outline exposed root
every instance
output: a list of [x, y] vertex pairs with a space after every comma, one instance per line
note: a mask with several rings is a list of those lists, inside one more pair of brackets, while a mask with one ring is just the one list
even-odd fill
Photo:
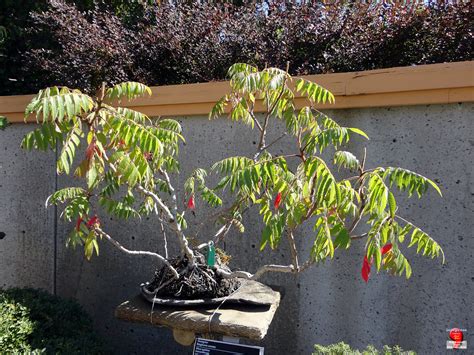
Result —
[[[204, 258], [200, 253], [196, 252], [196, 256], [193, 264], [188, 262], [187, 258], [178, 258], [170, 260], [170, 264], [179, 272], [179, 278], [175, 279], [169, 268], [164, 267], [157, 270], [153, 279], [145, 288], [145, 292], [156, 295], [156, 297], [181, 299], [214, 298], [224, 297], [230, 294], [240, 286], [240, 281], [236, 278], [225, 278], [213, 268], [204, 264]], [[224, 268], [226, 266], [218, 266]]]

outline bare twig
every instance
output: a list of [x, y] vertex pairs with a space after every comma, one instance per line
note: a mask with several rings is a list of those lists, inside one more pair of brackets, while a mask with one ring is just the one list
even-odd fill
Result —
[[248, 111], [252, 119], [260, 132], [262, 132], [263, 129], [261, 124], [260, 123], [257, 119], [253, 111], [253, 105], [249, 111]]
[[[164, 227], [162, 215], [160, 218], [160, 226], [161, 232], [163, 236], [164, 244], [165, 255], [166, 259], [168, 259], [168, 255], [167, 240], [166, 232]], [[155, 208], [156, 212], [158, 212], [156, 206], [155, 204]]]
[[173, 276], [176, 280], [179, 276], [179, 275], [175, 268], [170, 264], [168, 260], [159, 254], [147, 251], [130, 250], [126, 248], [116, 240], [114, 239], [108, 234], [98, 227], [95, 227], [94, 230], [97, 234], [109, 241], [110, 243], [123, 252], [130, 255], [144, 255], [153, 257], [159, 260], [167, 266], [173, 274]]
[[268, 144], [258, 149], [254, 156], [254, 160], [257, 160], [258, 158], [261, 154], [262, 153], [273, 145], [275, 144], [286, 136], [287, 136], [287, 134], [286, 132]]
[[293, 265], [280, 265], [268, 264], [270, 265], [265, 265], [258, 269], [255, 275], [241, 270], [229, 272], [220, 268], [216, 268], [216, 272], [224, 278], [228, 279], [237, 277], [245, 279], [255, 280], [259, 278], [264, 274], [268, 272], [283, 272], [285, 273], [294, 272], [294, 268]]
[[171, 229], [177, 234], [181, 249], [182, 253], [187, 256], [189, 262], [192, 266], [194, 263], [194, 255], [188, 244], [188, 241], [177, 220], [177, 211], [172, 212], [156, 194], [146, 189], [142, 186], [138, 186], [137, 188], [139, 191], [152, 198], [166, 217]]
[[296, 246], [295, 239], [293, 233], [291, 230], [286, 232], [287, 238], [290, 246], [290, 250], [294, 269], [293, 271], [297, 271], [299, 270], [298, 253]]
[[365, 172], [367, 172], [363, 169], [365, 169], [366, 158], [367, 152], [366, 148], [364, 146], [364, 153], [363, 158], [361, 164], [361, 170]]
[[221, 227], [215, 235], [213, 239], [214, 239], [214, 244], [216, 245], [221, 241], [223, 240], [230, 230], [233, 222], [231, 220]]
[[353, 240], [360, 239], [364, 238], [368, 236], [368, 233], [364, 233], [360, 235], [356, 235], [350, 236], [350, 239], [355, 239]]

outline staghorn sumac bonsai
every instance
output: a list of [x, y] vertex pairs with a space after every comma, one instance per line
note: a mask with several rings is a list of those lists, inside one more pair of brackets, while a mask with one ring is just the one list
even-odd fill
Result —
[[[441, 194], [434, 182], [414, 172], [396, 167], [365, 168], [365, 154], [360, 160], [353, 154], [342, 149], [353, 135], [366, 139], [366, 133], [356, 128], [342, 127], [334, 120], [316, 108], [317, 104], [334, 103], [334, 94], [314, 82], [288, 75], [288, 71], [272, 68], [259, 69], [246, 64], [235, 64], [229, 69], [230, 91], [216, 103], [209, 115], [211, 119], [225, 115], [234, 121], [240, 121], [257, 131], [258, 141], [255, 155], [224, 158], [211, 166], [209, 173], [219, 175], [219, 184], [211, 188], [206, 183], [207, 171], [198, 167], [184, 183], [185, 196], [178, 196], [172, 176], [179, 171], [178, 152], [180, 142], [184, 141], [179, 123], [171, 119], [152, 119], [141, 113], [115, 104], [151, 93], [149, 88], [140, 83], [128, 82], [107, 88], [104, 84], [95, 98], [76, 90], [54, 87], [40, 91], [26, 109], [26, 115], [35, 114], [41, 126], [24, 137], [23, 148], [45, 150], [58, 148], [57, 173], [76, 175], [84, 180], [84, 187], [67, 187], [57, 191], [48, 198], [47, 204], [64, 204], [63, 218], [74, 224], [67, 243], [73, 246], [83, 245], [87, 259], [99, 251], [99, 240], [105, 239], [125, 253], [152, 256], [160, 263], [155, 279], [147, 288], [147, 292], [186, 298], [221, 295], [232, 292], [238, 285], [234, 278], [257, 279], [267, 272], [299, 273], [320, 262], [333, 257], [336, 249], [348, 249], [354, 241], [365, 241], [366, 252], [362, 265], [361, 275], [367, 283], [373, 263], [378, 271], [383, 269], [395, 274], [410, 277], [412, 268], [402, 252], [402, 246], [415, 247], [417, 253], [430, 257], [444, 257], [441, 247], [426, 233], [399, 215], [392, 187], [420, 197], [431, 187]], [[232, 270], [217, 256], [215, 264], [205, 257], [211, 251], [210, 239], [217, 247], [232, 227], [244, 232], [245, 215], [258, 210], [264, 224], [260, 249], [277, 248], [284, 239], [290, 246], [290, 262], [286, 265], [264, 265], [253, 273]], [[160, 233], [164, 236], [165, 256], [154, 252], [129, 250], [107, 233], [97, 213], [97, 203], [109, 213], [124, 219], [153, 214], [161, 223]], [[186, 229], [185, 211], [193, 209], [202, 202], [219, 209], [200, 224], [208, 231], [216, 230], [192, 247]], [[308, 260], [301, 260], [295, 240], [304, 224], [313, 224], [314, 241]], [[295, 143], [295, 150], [281, 155], [272, 154], [271, 149], [279, 144], [284, 136], [291, 136]], [[267, 139], [272, 120], [283, 121], [287, 130], [273, 142]], [[169, 258], [165, 230], [172, 231], [181, 250], [178, 256]], [[348, 172], [344, 178], [336, 179], [324, 157], [333, 149], [333, 165]], [[366, 228], [356, 236], [355, 229], [363, 223]], [[82, 143], [86, 153], [76, 154]], [[224, 191], [228, 197], [224, 207], [222, 195]]]

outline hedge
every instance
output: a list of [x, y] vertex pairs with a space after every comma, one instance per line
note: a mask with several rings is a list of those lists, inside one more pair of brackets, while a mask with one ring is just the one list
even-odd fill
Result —
[[37, 354], [41, 353], [54, 354], [98, 354], [105, 352], [101, 341], [93, 331], [91, 319], [77, 302], [53, 296], [41, 290], [12, 288], [5, 290], [0, 289], [0, 353], [30, 353]]
[[153, 85], [199, 82], [225, 79], [227, 67], [236, 62], [282, 67], [289, 63], [291, 73], [295, 75], [366, 70], [399, 66], [468, 60], [472, 59], [472, 39], [473, 18], [469, 1], [437, 2], [412, 2], [408, 5], [379, 2], [339, 1], [332, 5], [325, 5], [321, 2], [296, 2], [277, 0], [272, 1], [242, 2], [163, 2], [159, 5], [146, 5], [150, 1], [136, 2], [112, 1], [110, 6], [95, 0], [43, 0], [31, 5], [13, 5], [23, 1], [7, 0], [0, 12], [0, 25], [11, 17], [20, 19], [7, 26], [7, 38], [0, 47], [0, 94], [32, 93], [43, 87], [55, 84], [78, 87], [93, 93], [103, 80], [110, 84], [127, 80], [133, 80]]
[[365, 350], [360, 351], [356, 349], [352, 349], [349, 345], [343, 342], [340, 342], [335, 344], [331, 344], [326, 346], [318, 344], [314, 344], [314, 350], [312, 355], [416, 355], [416, 352], [412, 351], [406, 351], [397, 345], [392, 347], [386, 345], [380, 350], [376, 349], [373, 345], [368, 345]]

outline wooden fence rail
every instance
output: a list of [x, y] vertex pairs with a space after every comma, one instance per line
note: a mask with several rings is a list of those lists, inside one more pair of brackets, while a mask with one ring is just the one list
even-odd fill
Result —
[[[378, 107], [451, 103], [458, 102], [474, 102], [474, 61], [458, 62], [382, 69], [358, 72], [312, 75], [304, 77], [332, 90], [336, 97], [336, 104], [323, 106], [321, 108], [343, 109], [348, 108]], [[213, 104], [229, 90], [228, 82], [211, 82], [205, 83], [152, 87], [153, 96], [138, 99], [123, 105], [140, 111], [150, 116], [181, 116], [204, 115], [208, 114]], [[33, 95], [0, 96], [0, 115], [6, 116], [10, 122], [23, 122], [25, 108]], [[297, 97], [296, 101], [297, 105], [304, 105], [304, 99]], [[29, 117], [28, 122], [34, 122], [34, 117]]]

